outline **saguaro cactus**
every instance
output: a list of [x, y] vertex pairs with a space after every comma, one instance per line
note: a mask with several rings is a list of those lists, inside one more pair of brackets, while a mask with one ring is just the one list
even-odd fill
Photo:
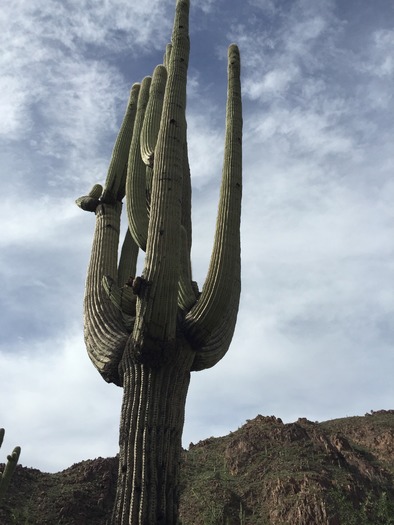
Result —
[[[0, 504], [5, 494], [10, 482], [12, 476], [15, 470], [20, 456], [21, 449], [19, 446], [14, 448], [12, 454], [7, 456], [7, 462], [5, 465], [4, 471], [0, 473]], [[0, 447], [2, 445], [5, 433], [4, 429], [0, 427]]]
[[[76, 200], [79, 207], [96, 213], [96, 226], [87, 278], [84, 305], [86, 346], [91, 360], [105, 380], [123, 387], [124, 393], [121, 415], [119, 469], [117, 492], [113, 518], [113, 524], [177, 524], [179, 496], [179, 470], [185, 401], [191, 372], [212, 367], [226, 354], [234, 331], [240, 297], [240, 239], [242, 123], [239, 50], [234, 44], [229, 47], [225, 150], [223, 172], [214, 246], [206, 280], [200, 292], [191, 275], [191, 187], [186, 135], [186, 87], [189, 52], [189, 0], [177, 0], [171, 44], [167, 46], [162, 65], [157, 66], [153, 74], [132, 87], [126, 113], [114, 148], [105, 186], [95, 185], [89, 194]], [[119, 231], [122, 201], [125, 197], [129, 227], [118, 258]], [[138, 251], [146, 252], [142, 276], [135, 276]]]

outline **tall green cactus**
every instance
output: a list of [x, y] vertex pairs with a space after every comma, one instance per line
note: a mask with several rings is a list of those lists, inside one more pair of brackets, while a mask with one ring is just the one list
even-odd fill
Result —
[[[86, 346], [92, 362], [106, 381], [122, 386], [124, 391], [120, 428], [120, 455], [117, 493], [113, 516], [115, 525], [164, 523], [170, 525], [178, 523], [179, 469], [185, 403], [191, 372], [212, 367], [224, 356], [230, 344], [235, 326], [240, 296], [240, 230], [242, 151], [242, 119], [239, 52], [237, 46], [230, 45], [228, 61], [228, 84], [224, 164], [214, 246], [206, 280], [200, 292], [191, 275], [191, 186], [186, 137], [186, 87], [189, 52], [189, 0], [177, 0], [171, 44], [167, 46], [162, 65], [157, 66], [152, 76], [133, 86], [123, 123], [115, 144], [105, 186], [95, 185], [89, 195], [79, 198], [76, 203], [83, 209], [96, 212], [96, 225], [86, 285], [84, 306]], [[121, 202], [125, 197], [129, 227], [118, 258]], [[136, 276], [136, 263], [139, 250], [146, 252], [142, 276]]]
[[[4, 471], [0, 473], [0, 504], [4, 497], [10, 482], [12, 476], [15, 470], [20, 456], [21, 449], [19, 446], [14, 448], [12, 454], [7, 456], [7, 462], [5, 465]], [[4, 429], [0, 427], [0, 447], [2, 445], [5, 433]]]

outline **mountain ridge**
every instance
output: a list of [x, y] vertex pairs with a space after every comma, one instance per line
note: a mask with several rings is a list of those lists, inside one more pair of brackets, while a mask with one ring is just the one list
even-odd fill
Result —
[[[293, 423], [286, 423], [274, 416], [257, 416], [226, 436], [206, 438], [183, 451], [180, 515], [182, 525], [342, 525], [394, 525], [394, 410], [377, 410], [365, 415], [315, 422], [302, 418]], [[110, 517], [116, 488], [117, 458], [98, 458], [80, 462], [58, 473], [50, 474], [19, 465], [16, 470], [6, 500], [0, 507], [0, 525], [62, 525], [106, 525]]]

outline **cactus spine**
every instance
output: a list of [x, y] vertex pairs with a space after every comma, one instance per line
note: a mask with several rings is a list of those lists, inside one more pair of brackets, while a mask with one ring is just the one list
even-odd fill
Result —
[[[115, 145], [105, 186], [95, 185], [89, 194], [76, 200], [79, 207], [96, 213], [96, 225], [86, 284], [84, 307], [85, 323], [85, 342], [92, 362], [106, 381], [122, 386], [124, 391], [121, 417], [118, 485], [112, 524], [165, 523], [171, 525], [178, 523], [179, 469], [185, 403], [191, 372], [214, 366], [226, 353], [234, 331], [240, 296], [240, 231], [242, 151], [242, 119], [239, 50], [234, 44], [229, 47], [225, 150], [221, 190], [213, 251], [207, 276], [201, 292], [192, 278], [190, 257], [191, 243], [191, 188], [186, 135], [186, 87], [189, 52], [189, 0], [177, 0], [171, 44], [167, 45], [162, 65], [157, 66], [152, 76], [133, 86], [123, 123]], [[119, 232], [122, 201], [125, 196], [129, 228], [118, 259]], [[145, 252], [143, 273], [135, 277], [138, 251]]]
[[[0, 473], [0, 504], [4, 497], [10, 482], [12, 476], [16, 468], [18, 460], [20, 455], [21, 449], [20, 447], [15, 447], [11, 455], [7, 455], [7, 462], [5, 465], [4, 471]], [[5, 433], [4, 429], [0, 427], [0, 447], [2, 445]]]

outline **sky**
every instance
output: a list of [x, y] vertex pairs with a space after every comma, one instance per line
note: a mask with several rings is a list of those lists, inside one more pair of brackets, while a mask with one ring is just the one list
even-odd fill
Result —
[[[394, 3], [387, 0], [201, 0], [191, 2], [191, 49], [187, 102], [188, 138], [193, 190], [193, 276], [201, 287], [206, 276], [213, 241], [223, 154], [226, 83], [226, 46], [236, 41], [241, 51], [244, 124], [242, 235], [242, 292], [236, 332], [227, 355], [212, 369], [192, 374], [186, 408], [184, 447], [211, 436], [227, 435], [258, 414], [279, 416], [286, 423], [302, 417], [315, 421], [365, 414], [371, 410], [394, 408], [394, 317], [393, 154]], [[73, 202], [95, 183], [104, 183], [115, 138], [123, 116], [131, 85], [154, 71], [170, 38], [175, 0], [17, 0], [2, 7], [0, 17], [0, 185], [1, 193], [0, 220], [3, 227], [0, 239], [0, 426], [6, 429], [0, 461], [18, 444], [22, 447], [20, 464], [56, 473], [84, 459], [113, 456], [118, 452], [118, 434], [122, 389], [104, 382], [88, 358], [84, 345], [82, 310], [84, 287], [94, 227], [94, 214], [83, 213]]]

